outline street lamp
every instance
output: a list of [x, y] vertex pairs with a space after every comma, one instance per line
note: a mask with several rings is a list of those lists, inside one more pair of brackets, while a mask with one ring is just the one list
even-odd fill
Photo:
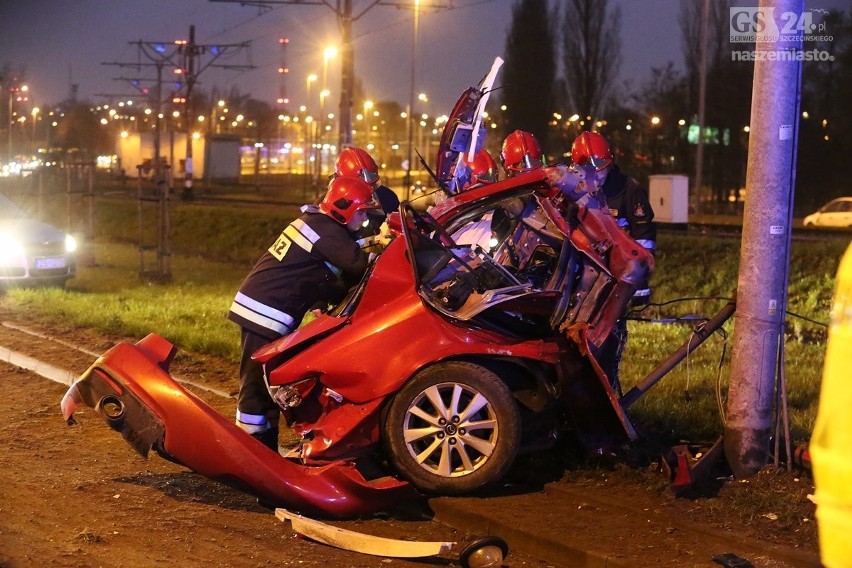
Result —
[[323, 69], [322, 86], [324, 90], [327, 86], [327, 75], [328, 63], [329, 59], [337, 55], [337, 47], [329, 46], [324, 50], [323, 55]]
[[656, 170], [659, 159], [659, 136], [656, 129], [660, 125], [661, 121], [660, 117], [654, 114], [650, 119], [652, 137], [652, 173]]
[[[305, 153], [306, 167], [305, 172], [307, 175], [308, 171], [307, 167], [309, 160], [312, 168], [313, 168], [314, 148], [312, 131], [313, 125], [311, 121], [306, 121], [306, 137], [310, 151]], [[310, 73], [306, 78], [306, 98], [305, 113], [309, 112], [309, 106], [311, 98], [311, 86], [313, 82], [317, 81], [318, 77], [315, 73]]]
[[410, 96], [407, 111], [407, 119], [408, 129], [407, 136], [408, 140], [407, 157], [407, 165], [404, 180], [406, 200], [410, 199], [411, 175], [411, 171], [413, 159], [413, 152], [414, 118], [413, 114], [416, 79], [416, 56], [419, 25], [419, 14], [420, 0], [415, 0], [414, 5], [414, 16], [413, 35], [411, 59]]
[[325, 131], [325, 125], [326, 117], [324, 111], [324, 103], [325, 99], [331, 92], [327, 89], [323, 89], [320, 93], [320, 111], [318, 115], [317, 131], [318, 159], [316, 165], [315, 165], [317, 177], [322, 177], [323, 163], [323, 146]]
[[36, 140], [36, 130], [37, 118], [40, 111], [39, 107], [33, 107], [31, 112], [33, 124], [32, 136], [33, 138], [32, 142], [34, 147], [37, 145]]
[[[333, 46], [329, 46], [324, 49], [323, 54], [323, 59], [322, 90], [320, 94], [320, 107], [318, 128], [320, 129], [319, 139], [320, 145], [324, 141], [325, 127], [325, 123], [326, 117], [324, 111], [324, 104], [325, 98], [329, 96], [330, 92], [327, 86], [328, 63], [331, 58], [337, 56], [337, 48]], [[318, 165], [318, 171], [321, 176], [322, 173], [322, 159]]]
[[370, 127], [369, 114], [374, 105], [375, 104], [371, 101], [368, 100], [364, 102], [364, 112], [363, 114], [364, 118], [365, 140], [365, 147], [368, 147], [370, 142]]
[[306, 80], [306, 104], [310, 102], [311, 83], [316, 82], [318, 78], [316, 74], [312, 73], [307, 75]]
[[219, 125], [217, 119], [217, 113], [219, 109], [223, 109], [226, 103], [224, 100], [220, 100], [212, 107], [211, 118], [208, 130], [209, 134], [214, 134], [219, 132]]

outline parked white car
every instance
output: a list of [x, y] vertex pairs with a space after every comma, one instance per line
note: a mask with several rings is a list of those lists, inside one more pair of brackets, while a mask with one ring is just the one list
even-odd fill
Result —
[[832, 200], [817, 211], [805, 217], [803, 223], [805, 227], [823, 227], [846, 228], [852, 228], [852, 197], [843, 197]]

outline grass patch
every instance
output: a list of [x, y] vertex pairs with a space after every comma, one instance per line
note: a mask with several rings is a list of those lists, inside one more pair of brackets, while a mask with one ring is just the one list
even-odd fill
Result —
[[218, 263], [203, 259], [175, 256], [172, 260], [173, 283], [166, 285], [141, 282], [138, 277], [139, 257], [135, 247], [123, 244], [100, 244], [95, 247], [96, 267], [78, 267], [78, 276], [69, 282], [66, 290], [43, 288], [9, 290], [2, 302], [19, 312], [26, 312], [36, 319], [56, 325], [91, 328], [113, 336], [139, 339], [153, 330], [185, 350], [237, 359], [239, 355], [239, 329], [225, 317], [235, 291], [252, 264]]

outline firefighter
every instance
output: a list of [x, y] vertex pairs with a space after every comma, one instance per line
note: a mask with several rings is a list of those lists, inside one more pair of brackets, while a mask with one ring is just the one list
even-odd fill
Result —
[[540, 145], [534, 135], [526, 131], [516, 130], [507, 136], [503, 143], [500, 158], [507, 177], [512, 177], [518, 174], [540, 168], [544, 165], [543, 153]]
[[367, 218], [367, 211], [379, 208], [370, 185], [362, 178], [345, 176], [332, 179], [325, 195], [318, 205], [304, 206], [302, 215], [288, 225], [257, 262], [242, 283], [228, 313], [228, 318], [241, 326], [240, 386], [238, 394], [236, 424], [267, 446], [277, 452], [279, 410], [269, 393], [264, 379], [262, 366], [251, 359], [252, 354], [267, 343], [288, 334], [298, 327], [307, 311], [339, 302], [349, 287], [357, 282], [366, 270], [369, 259], [355, 241], [354, 234]]
[[496, 162], [489, 152], [482, 147], [474, 156], [472, 160], [468, 163], [465, 154], [460, 155], [456, 167], [456, 172], [451, 183], [451, 193], [457, 193], [466, 191], [473, 188], [498, 181], [499, 175], [499, 171]]
[[386, 215], [398, 209], [400, 203], [399, 199], [391, 189], [381, 184], [378, 165], [367, 151], [357, 147], [347, 146], [339, 153], [335, 166], [334, 177], [345, 176], [359, 177], [363, 179], [373, 187], [374, 192], [384, 214]]
[[[609, 144], [603, 136], [596, 132], [583, 131], [574, 141], [571, 150], [572, 164], [592, 166], [599, 177], [609, 210], [622, 229], [653, 255], [655, 251], [656, 241], [656, 226], [653, 221], [654, 213], [650, 203], [648, 190], [636, 180], [623, 174], [615, 162], [614, 155]], [[623, 316], [617, 322], [610, 337], [601, 350], [601, 361], [614, 386], [618, 386], [618, 370], [623, 351], [627, 341], [627, 329], [626, 320]], [[650, 302], [651, 292], [650, 284], [647, 278], [639, 283], [629, 305], [634, 308], [646, 306]]]
[[389, 188], [381, 184], [378, 165], [372, 157], [366, 150], [348, 145], [340, 153], [336, 161], [334, 173], [331, 177], [349, 176], [361, 178], [369, 183], [381, 208], [368, 211], [368, 219], [356, 235], [359, 244], [364, 248], [373, 252], [379, 252], [385, 248], [392, 238], [386, 222], [387, 215], [399, 209], [400, 201], [395, 192]]
[[637, 289], [644, 284], [654, 265], [653, 256], [639, 243], [621, 229], [610, 212], [602, 187], [602, 180], [592, 164], [566, 166], [561, 164], [546, 168], [548, 181], [565, 198], [564, 213], [572, 229], [571, 240], [577, 248], [603, 261], [615, 279], [615, 285], [602, 304], [593, 320], [588, 322], [589, 327], [586, 337], [601, 361], [601, 348], [619, 320], [623, 319], [625, 308]]
[[[572, 163], [579, 165], [592, 165], [603, 183], [602, 188], [608, 206], [618, 225], [647, 250], [654, 254], [656, 243], [656, 226], [653, 221], [654, 213], [650, 203], [648, 190], [635, 179], [622, 173], [615, 162], [613, 153], [605, 138], [596, 132], [583, 131], [574, 141], [571, 150]], [[632, 306], [645, 306], [650, 300], [651, 291], [649, 283], [645, 282], [636, 292], [631, 302]]]

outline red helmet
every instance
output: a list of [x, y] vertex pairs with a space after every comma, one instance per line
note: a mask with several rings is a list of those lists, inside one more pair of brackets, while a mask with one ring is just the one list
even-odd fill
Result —
[[328, 190], [319, 205], [319, 209], [340, 223], [346, 225], [352, 218], [357, 211], [368, 209], [380, 209], [379, 204], [375, 201], [372, 187], [361, 178], [350, 176], [336, 177], [330, 182]]
[[610, 147], [606, 140], [599, 133], [595, 132], [584, 131], [574, 140], [571, 150], [571, 156], [573, 164], [584, 165], [588, 164], [594, 166], [596, 171], [600, 172], [610, 166], [614, 163], [614, 157]]
[[536, 139], [531, 133], [519, 130], [517, 130], [507, 136], [503, 144], [501, 154], [501, 163], [509, 176], [541, 167], [543, 164], [543, 154], [540, 145]]
[[335, 167], [335, 176], [341, 176], [358, 177], [375, 187], [379, 180], [378, 166], [369, 153], [362, 149], [354, 147], [346, 147], [340, 153], [337, 159]]
[[475, 155], [470, 165], [471, 169], [471, 185], [496, 182], [498, 179], [498, 169], [495, 161], [488, 151], [482, 148]]

